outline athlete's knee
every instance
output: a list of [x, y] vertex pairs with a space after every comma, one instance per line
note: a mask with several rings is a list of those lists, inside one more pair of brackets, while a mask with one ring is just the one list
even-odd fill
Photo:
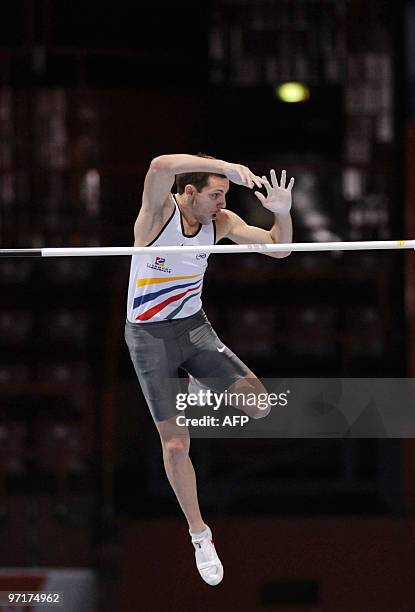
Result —
[[254, 385], [255, 390], [254, 393], [255, 393], [256, 403], [255, 402], [256, 412], [252, 418], [256, 419], [260, 419], [265, 417], [269, 414], [271, 410], [271, 406], [269, 401], [268, 394], [266, 389], [260, 381], [257, 378]]
[[271, 407], [268, 401], [265, 405], [262, 401], [257, 401], [257, 403], [255, 407], [257, 409], [250, 415], [254, 419], [260, 419], [265, 417], [269, 414], [271, 410]]
[[173, 437], [166, 440], [162, 440], [163, 452], [164, 457], [168, 462], [173, 464], [180, 463], [188, 457], [189, 451], [189, 443], [187, 438], [183, 436], [176, 436], [178, 437]]
[[241, 409], [253, 419], [260, 419], [265, 417], [270, 413], [271, 407], [268, 398], [268, 394], [266, 389], [259, 379], [254, 376], [246, 376], [235, 382], [232, 388], [238, 401], [232, 405], [235, 407]]

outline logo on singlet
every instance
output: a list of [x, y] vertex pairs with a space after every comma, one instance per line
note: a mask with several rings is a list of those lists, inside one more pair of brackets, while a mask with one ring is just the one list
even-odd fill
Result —
[[158, 256], [156, 256], [154, 262], [155, 263], [149, 264], [151, 263], [147, 263], [147, 267], [156, 270], [170, 274], [172, 272], [171, 268], [170, 268], [166, 266], [166, 259]]
[[205, 259], [206, 259], [207, 255], [206, 253], [200, 253], [196, 255], [196, 260]]

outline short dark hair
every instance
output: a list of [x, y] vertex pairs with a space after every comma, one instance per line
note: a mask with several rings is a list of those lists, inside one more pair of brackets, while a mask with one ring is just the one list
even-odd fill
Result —
[[[189, 184], [193, 185], [197, 190], [199, 192], [208, 185], [208, 181], [210, 176], [216, 176], [222, 178], [226, 178], [226, 176], [222, 174], [203, 172], [192, 172], [190, 173], [183, 173], [176, 175], [176, 187], [177, 191], [180, 195], [184, 193], [185, 186]], [[199, 152], [195, 156], [211, 159], [217, 159], [212, 156]]]

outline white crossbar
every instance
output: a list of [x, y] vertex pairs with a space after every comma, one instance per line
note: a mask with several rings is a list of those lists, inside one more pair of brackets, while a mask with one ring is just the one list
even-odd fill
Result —
[[73, 247], [30, 249], [0, 249], [0, 257], [62, 257], [85, 256], [116, 256], [121, 255], [128, 256], [140, 254], [156, 254], [195, 253], [243, 253], [252, 252], [256, 253], [293, 252], [343, 251], [372, 250], [415, 249], [415, 240], [393, 240], [389, 241], [362, 241], [303, 243], [277, 244], [211, 245], [188, 246], [138, 247], [129, 246], [125, 247]]

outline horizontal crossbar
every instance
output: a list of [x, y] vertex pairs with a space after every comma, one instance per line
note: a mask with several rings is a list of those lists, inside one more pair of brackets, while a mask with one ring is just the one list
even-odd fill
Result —
[[217, 253], [221, 254], [232, 253], [255, 253], [300, 252], [341, 251], [376, 250], [409, 249], [415, 249], [415, 240], [392, 240], [390, 241], [358, 241], [276, 244], [210, 245], [170, 246], [128, 247], [74, 247], [27, 249], [0, 249], [0, 257], [6, 258], [17, 257], [46, 257], [101, 256], [117, 256], [122, 255], [126, 256], [146, 254], [202, 253]]

